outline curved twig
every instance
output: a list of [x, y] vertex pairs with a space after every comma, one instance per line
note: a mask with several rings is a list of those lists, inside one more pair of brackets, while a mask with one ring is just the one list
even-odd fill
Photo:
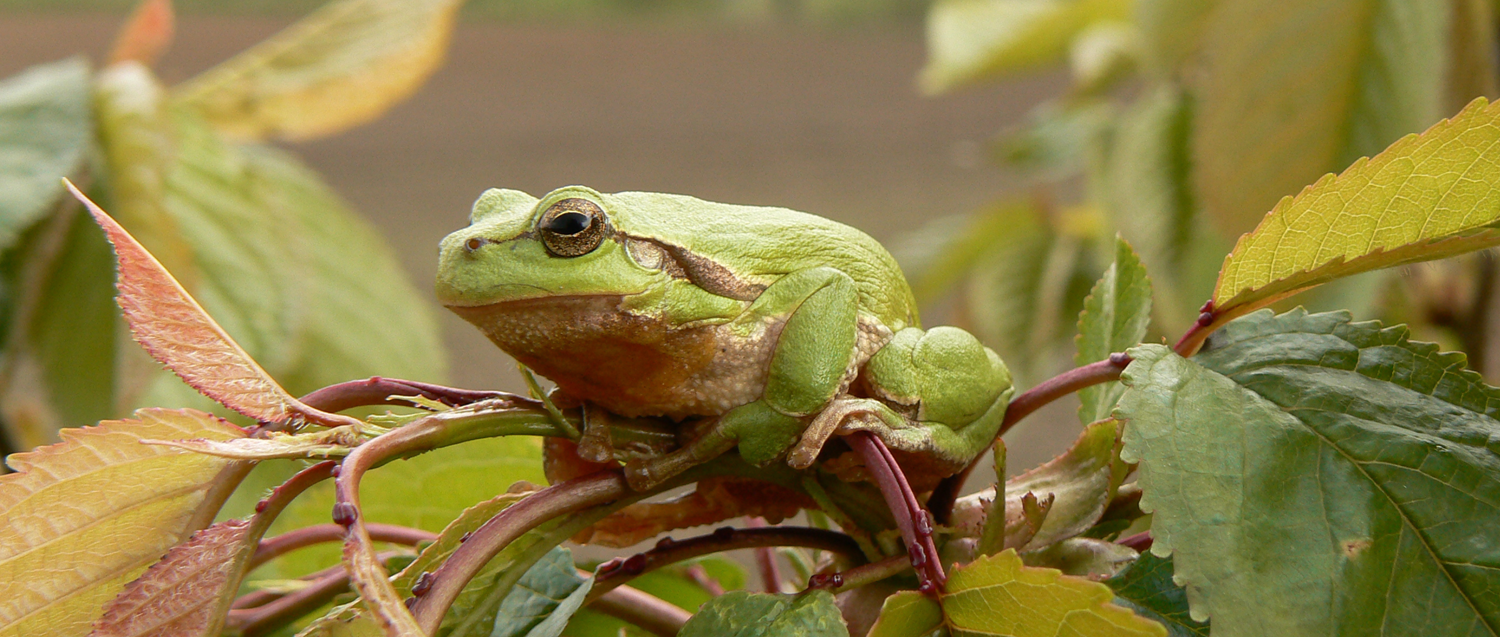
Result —
[[455, 407], [492, 399], [506, 399], [525, 400], [518, 396], [503, 392], [460, 389], [415, 381], [378, 377], [361, 380], [343, 382], [316, 390], [298, 399], [304, 404], [328, 412], [336, 412], [360, 406], [377, 405], [410, 405], [409, 401], [396, 399], [395, 396], [421, 396]]
[[838, 592], [855, 588], [878, 582], [913, 568], [912, 560], [906, 555], [897, 555], [843, 571], [826, 575], [815, 575], [808, 583], [808, 589], [825, 589], [831, 592]]
[[589, 608], [622, 620], [662, 637], [675, 637], [691, 617], [691, 613], [659, 598], [634, 588], [626, 586], [621, 586], [594, 600]]
[[[1002, 424], [995, 436], [1001, 436], [1017, 423], [1038, 409], [1062, 397], [1093, 385], [1117, 380], [1132, 359], [1124, 353], [1115, 353], [1106, 359], [1062, 373], [1041, 383], [1021, 394], [1009, 404]], [[938, 524], [946, 524], [950, 521], [953, 504], [964, 484], [989, 447], [985, 448], [961, 471], [942, 480], [929, 496], [928, 507]]]
[[621, 472], [610, 469], [557, 484], [532, 494], [502, 511], [473, 532], [432, 575], [430, 587], [411, 605], [412, 615], [425, 634], [435, 634], [444, 615], [467, 583], [508, 544], [538, 525], [553, 518], [619, 500], [632, 493]]
[[723, 526], [710, 534], [679, 540], [665, 538], [650, 550], [623, 559], [618, 558], [599, 567], [593, 588], [587, 599], [594, 599], [634, 578], [669, 565], [702, 556], [732, 550], [762, 547], [789, 546], [829, 551], [857, 563], [865, 561], [858, 543], [851, 537], [839, 532], [807, 527], [766, 526], [759, 528], [738, 529]]
[[[246, 570], [250, 571], [267, 562], [290, 552], [324, 542], [341, 541], [345, 538], [345, 528], [335, 524], [326, 523], [297, 529], [260, 542], [255, 553], [247, 564]], [[372, 540], [413, 546], [422, 542], [431, 542], [437, 539], [437, 534], [421, 529], [389, 524], [371, 523], [366, 526]]]
[[917, 571], [921, 590], [929, 595], [942, 591], [946, 579], [932, 535], [932, 523], [926, 511], [922, 509], [901, 470], [885, 445], [879, 438], [866, 431], [858, 431], [845, 438], [864, 461], [865, 468], [875, 480], [887, 502], [905, 542], [912, 567]]

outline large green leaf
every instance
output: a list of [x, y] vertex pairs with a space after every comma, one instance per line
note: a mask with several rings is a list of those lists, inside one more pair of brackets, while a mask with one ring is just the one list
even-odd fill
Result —
[[[1117, 239], [1114, 261], [1084, 300], [1084, 309], [1079, 318], [1075, 364], [1080, 367], [1109, 358], [1112, 353], [1121, 352], [1140, 343], [1145, 337], [1151, 311], [1152, 285], [1138, 257], [1124, 239]], [[1085, 425], [1108, 417], [1123, 390], [1117, 383], [1086, 387], [1079, 392], [1080, 402], [1079, 417]]]
[[764, 637], [777, 636], [800, 637], [847, 637], [849, 632], [834, 602], [833, 595], [826, 590], [815, 590], [799, 595], [785, 595], [739, 592], [732, 592], [715, 598], [706, 604], [681, 630], [680, 637]]
[[11, 456], [7, 461], [17, 473], [0, 476], [0, 636], [48, 635], [62, 637], [86, 634], [106, 602], [174, 545], [211, 520], [225, 493], [237, 478], [233, 461], [141, 443], [142, 439], [214, 438], [219, 440], [245, 436], [245, 432], [211, 415], [194, 411], [142, 410], [135, 420], [105, 422], [96, 427], [64, 430], [62, 443]]
[[1218, 0], [1203, 35], [1204, 65], [1196, 92], [1199, 98], [1194, 132], [1195, 172], [1206, 212], [1229, 237], [1247, 230], [1281, 197], [1295, 192], [1323, 174], [1343, 168], [1361, 156], [1370, 156], [1405, 134], [1420, 131], [1446, 113], [1444, 79], [1448, 64], [1445, 43], [1450, 27], [1450, 3], [1397, 0]]
[[331, 134], [374, 119], [415, 91], [443, 61], [460, 0], [339, 0], [326, 5], [284, 31], [179, 87], [177, 101], [197, 110], [219, 130], [243, 139], [303, 139]]
[[1173, 567], [1171, 558], [1158, 557], [1148, 551], [1141, 554], [1129, 568], [1104, 582], [1114, 590], [1116, 604], [1130, 609], [1139, 615], [1161, 623], [1167, 628], [1169, 637], [1209, 637], [1209, 628], [1207, 623], [1196, 622], [1191, 619], [1185, 590], [1173, 583]]
[[1384, 267], [1443, 257], [1500, 244], [1500, 233], [1488, 228], [1500, 220], [1500, 190], [1493, 185], [1500, 179], [1500, 104], [1490, 105], [1480, 98], [1452, 119], [1438, 123], [1424, 133], [1403, 138], [1372, 159], [1359, 161], [1339, 176], [1327, 175], [1295, 197], [1285, 197], [1254, 231], [1242, 237], [1225, 261], [1213, 296], [1220, 322], [1300, 290], [1334, 279]]
[[1438, 352], [1435, 345], [1408, 342], [1406, 328], [1350, 322], [1347, 312], [1311, 315], [1299, 310], [1279, 316], [1263, 311], [1227, 325], [1194, 360], [1182, 359], [1163, 346], [1136, 347], [1124, 381], [1130, 386], [1117, 411], [1126, 419], [1124, 456], [1140, 462], [1143, 510], [1153, 511], [1154, 552], [1173, 554], [1177, 580], [1185, 585], [1195, 619], [1213, 617], [1214, 635], [1494, 635], [1500, 621], [1500, 544], [1494, 523], [1500, 516], [1500, 392], [1463, 367], [1463, 354]]
[[34, 67], [0, 82], [0, 250], [8, 249], [20, 233], [48, 211], [62, 191], [60, 178], [71, 175], [82, 159], [92, 132], [89, 109], [89, 71], [87, 62], [79, 57], [60, 62]]
[[929, 92], [939, 92], [995, 75], [1028, 69], [1062, 60], [1076, 35], [1091, 25], [1108, 21], [1124, 21], [1128, 16], [1131, 4], [1123, 0], [941, 0], [931, 8], [928, 19], [929, 61], [921, 76], [922, 87]]

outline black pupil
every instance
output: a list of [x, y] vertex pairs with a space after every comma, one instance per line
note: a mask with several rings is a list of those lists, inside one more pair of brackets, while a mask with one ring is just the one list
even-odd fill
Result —
[[546, 225], [546, 229], [561, 235], [575, 235], [585, 230], [589, 227], [591, 220], [590, 216], [577, 212], [570, 211], [557, 215]]

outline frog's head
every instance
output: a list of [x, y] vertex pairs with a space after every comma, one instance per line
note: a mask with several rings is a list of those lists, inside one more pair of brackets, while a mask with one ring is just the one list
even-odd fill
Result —
[[475, 202], [469, 226], [451, 234], [442, 241], [436, 291], [440, 301], [451, 308], [471, 308], [510, 302], [544, 298], [640, 295], [664, 283], [667, 278], [660, 270], [641, 266], [631, 255], [603, 195], [589, 188], [574, 186], [557, 190], [539, 199], [515, 190], [489, 189]]

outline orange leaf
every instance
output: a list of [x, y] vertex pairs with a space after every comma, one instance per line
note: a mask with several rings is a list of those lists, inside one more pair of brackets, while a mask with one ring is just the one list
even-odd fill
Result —
[[112, 218], [68, 182], [67, 187], [87, 207], [114, 247], [118, 261], [117, 301], [135, 339], [158, 361], [170, 369], [198, 391], [241, 414], [259, 421], [280, 423], [303, 418], [330, 425], [357, 424], [356, 420], [315, 410], [292, 397], [269, 376], [203, 309], [154, 257]]
[[175, 19], [171, 0], [143, 0], [131, 15], [118, 35], [108, 60], [111, 65], [127, 61], [134, 61], [150, 67], [163, 54], [173, 41], [175, 29]]

